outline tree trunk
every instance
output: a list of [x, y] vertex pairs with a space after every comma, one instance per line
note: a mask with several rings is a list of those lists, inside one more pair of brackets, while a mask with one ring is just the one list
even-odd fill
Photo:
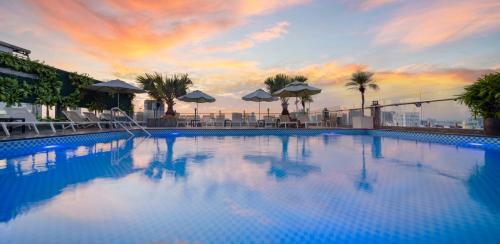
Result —
[[62, 105], [58, 103], [58, 104], [55, 105], [55, 116], [56, 120], [58, 118], [64, 118], [64, 115], [62, 113], [63, 109]]
[[362, 116], [364, 116], [364, 112], [365, 100], [364, 91], [365, 90], [361, 91], [362, 102], [361, 111]]
[[282, 113], [280, 114], [285, 115], [289, 115], [288, 106], [288, 102], [286, 101], [282, 101]]
[[173, 105], [175, 104], [171, 103], [167, 103], [168, 109], [167, 107], [166, 115], [175, 115], [175, 113], [173, 109]]
[[48, 105], [46, 105], [46, 109], [47, 107], [46, 112], [46, 119], [50, 119], [50, 112], [49, 114], [50, 110], [49, 112], [50, 108], [50, 106]]
[[154, 118], [157, 118], [158, 116], [159, 109], [161, 105], [160, 102], [157, 101], [155, 105], [156, 105], [155, 109], [154, 110]]

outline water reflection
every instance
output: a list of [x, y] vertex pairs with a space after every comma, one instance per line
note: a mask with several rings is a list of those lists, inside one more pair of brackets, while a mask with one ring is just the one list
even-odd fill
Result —
[[467, 181], [468, 190], [471, 197], [484, 205], [489, 209], [497, 213], [500, 213], [500, 188], [498, 183], [500, 178], [500, 151], [486, 150], [484, 156], [484, 165], [475, 167], [472, 171], [472, 173]]
[[[355, 185], [357, 190], [359, 190], [370, 193], [373, 192], [373, 185], [376, 181], [376, 177], [368, 174], [366, 166], [365, 145], [365, 143], [362, 143], [362, 166], [361, 171], [358, 177], [355, 181]], [[373, 143], [372, 145], [372, 150], [375, 145]]]
[[[257, 242], [264, 240], [251, 238], [273, 235], [290, 236], [282, 242], [297, 240], [305, 236], [327, 235], [332, 232], [347, 233], [354, 243], [387, 232], [393, 242], [408, 242], [417, 235], [436, 242], [463, 232], [465, 242], [475, 242], [473, 236], [494, 236], [498, 232], [500, 208], [500, 193], [497, 186], [500, 178], [500, 152], [460, 148], [403, 140], [366, 136], [330, 135], [318, 135], [309, 137], [291, 136], [177, 137], [118, 139], [86, 145], [67, 146], [63, 149], [51, 149], [13, 157], [0, 158], [0, 222], [10, 222], [0, 225], [0, 242], [5, 243], [26, 236], [35, 236], [39, 242], [50, 242], [55, 234], [33, 224], [53, 218], [49, 228], [60, 230], [68, 238], [81, 238], [82, 226], [93, 226], [84, 237], [90, 242], [118, 242], [122, 241], [149, 242], [152, 235], [167, 242], [175, 238], [191, 241], [202, 240], [217, 243], [229, 240]], [[418, 227], [430, 225], [430, 229], [440, 225], [446, 232], [429, 232]], [[329, 239], [324, 242], [336, 242]]]
[[382, 158], [382, 138], [379, 136], [373, 136], [372, 141], [372, 157], [375, 158]]
[[[310, 150], [306, 147], [307, 138], [303, 137], [301, 141], [299, 136], [297, 139], [297, 148], [300, 140], [302, 145], [302, 149], [299, 154], [297, 149], [296, 160], [290, 159], [289, 152], [289, 146], [290, 136], [281, 136], [277, 138], [279, 138], [281, 142], [281, 157], [277, 157], [272, 155], [248, 154], [244, 155], [244, 159], [251, 162], [258, 164], [269, 163], [268, 175], [273, 176], [279, 180], [287, 178], [288, 176], [299, 177], [303, 177], [307, 175], [312, 172], [318, 172], [322, 169], [318, 166], [307, 163], [306, 161], [310, 156]], [[300, 160], [298, 159], [300, 156]]]
[[[38, 205], [58, 195], [70, 186], [88, 182], [98, 178], [119, 178], [134, 172], [130, 158], [126, 158], [117, 164], [112, 164], [111, 155], [108, 150], [101, 150], [101, 146], [110, 148], [112, 143], [118, 143], [117, 140], [99, 145], [97, 144], [86, 146], [82, 146], [75, 148], [67, 148], [64, 150], [53, 150], [41, 152], [19, 157], [7, 158], [5, 167], [0, 172], [0, 196], [2, 196], [0, 202], [0, 222], [6, 222], [27, 211], [34, 206]], [[133, 140], [116, 150], [129, 151], [133, 146]]]
[[[186, 153], [180, 156], [174, 157], [174, 146], [177, 137], [173, 136], [169, 136], [165, 138], [166, 144], [166, 149], [161, 148], [160, 143], [158, 138], [154, 139], [154, 143], [156, 147], [156, 150], [154, 154], [153, 159], [149, 164], [145, 171], [145, 175], [152, 179], [158, 180], [163, 178], [165, 174], [172, 175], [176, 179], [186, 178], [187, 175], [186, 170], [186, 166], [189, 160], [195, 163], [201, 163], [213, 157], [211, 153], [204, 152]], [[193, 146], [197, 148], [197, 138], [193, 138], [194, 143]]]

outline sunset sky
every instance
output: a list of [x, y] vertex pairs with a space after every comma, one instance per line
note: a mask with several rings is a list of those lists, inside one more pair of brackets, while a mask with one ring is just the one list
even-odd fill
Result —
[[[117, 78], [132, 82], [138, 74], [155, 71], [166, 73], [190, 73], [195, 84], [194, 89], [200, 89], [216, 97], [217, 103], [202, 106], [206, 110], [256, 110], [256, 104], [241, 101], [242, 96], [263, 86], [264, 79], [276, 73], [301, 74], [307, 76], [310, 84], [323, 89], [322, 93], [314, 97], [313, 109], [343, 105], [359, 104], [359, 94], [345, 89], [344, 85], [351, 73], [359, 69], [373, 72], [381, 88], [380, 92], [369, 92], [368, 100], [398, 101], [408, 97], [440, 98], [453, 96], [482, 74], [500, 69], [500, 1], [496, 0], [435, 0], [431, 1], [377, 0], [347, 0], [327, 1], [301, 0], [193, 1], [171, 0], [160, 1], [104, 0], [71, 1], [63, 0], [0, 0], [0, 40], [32, 50], [32, 59], [44, 60], [48, 64], [66, 70], [89, 74], [95, 78], [104, 81]], [[178, 102], [175, 109], [182, 111], [190, 110], [192, 105]], [[270, 107], [277, 110], [280, 104], [274, 103]]]

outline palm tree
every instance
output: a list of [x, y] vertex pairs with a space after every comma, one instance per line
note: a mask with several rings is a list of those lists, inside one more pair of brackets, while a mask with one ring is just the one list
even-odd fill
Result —
[[346, 83], [345, 86], [349, 88], [347, 89], [357, 90], [361, 93], [362, 103], [362, 111], [364, 111], [365, 99], [365, 95], [364, 97], [365, 91], [368, 89], [377, 90], [380, 88], [379, 87], [372, 78], [374, 74], [369, 72], [358, 71], [354, 73], [353, 73], [350, 79], [350, 82]]
[[174, 99], [181, 96], [186, 94], [188, 89], [193, 83], [187, 74], [175, 74], [171, 76], [166, 75], [164, 76], [156, 72], [152, 73], [146, 73], [137, 77], [137, 81], [142, 84], [144, 90], [146, 90], [150, 96], [154, 98], [157, 102], [157, 106], [156, 110], [158, 110], [161, 102], [164, 101], [168, 107], [165, 115], [175, 115], [173, 108], [175, 103]]
[[[293, 82], [293, 79], [285, 74], [276, 74], [276, 75], [272, 77], [268, 77], [264, 82], [269, 93], [273, 93], [285, 87], [289, 84]], [[282, 113], [280, 114], [284, 115], [288, 115], [289, 114], [288, 107], [288, 98], [285, 97], [281, 97]]]
[[[305, 111], [305, 104], [309, 102], [313, 102], [312, 96], [311, 95], [308, 95], [300, 97], [300, 102], [302, 106], [304, 113]], [[302, 75], [298, 75], [293, 78], [294, 81], [302, 82], [303, 83], [307, 81], [309, 79], [305, 76]]]

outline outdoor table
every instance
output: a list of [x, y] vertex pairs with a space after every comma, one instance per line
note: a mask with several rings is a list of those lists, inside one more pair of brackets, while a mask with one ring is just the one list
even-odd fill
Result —
[[[25, 118], [20, 118], [4, 117], [0, 117], [0, 122], [25, 122]], [[22, 125], [21, 127], [22, 129], [22, 133], [25, 133], [25, 125]], [[9, 132], [12, 132], [12, 130], [9, 126]]]
[[192, 127], [198, 127], [196, 126], [201, 125], [200, 122], [200, 120], [198, 119], [192, 119], [191, 118], [190, 123]]
[[224, 122], [224, 127], [225, 127], [229, 124], [231, 124], [231, 120], [229, 119], [225, 119]]

